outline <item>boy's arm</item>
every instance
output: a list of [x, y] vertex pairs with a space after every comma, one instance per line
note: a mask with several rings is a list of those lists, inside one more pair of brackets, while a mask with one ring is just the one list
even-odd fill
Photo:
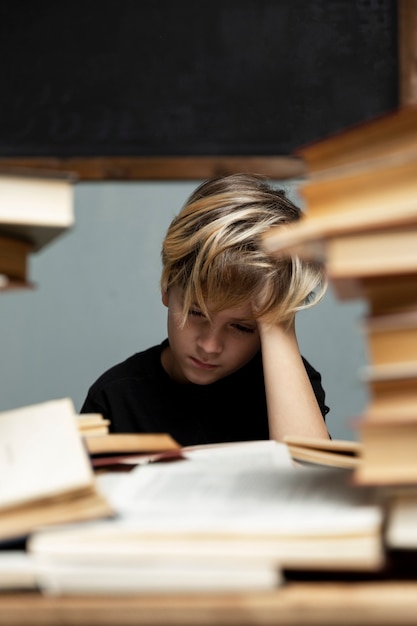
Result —
[[261, 342], [270, 436], [270, 438], [281, 442], [286, 435], [296, 435], [310, 437], [330, 438], [300, 353], [296, 336], [294, 322], [289, 329], [281, 325], [271, 325], [259, 320], [258, 324]]

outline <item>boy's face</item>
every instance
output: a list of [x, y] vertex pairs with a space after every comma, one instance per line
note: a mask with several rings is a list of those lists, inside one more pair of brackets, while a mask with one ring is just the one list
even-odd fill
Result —
[[244, 306], [220, 311], [212, 314], [212, 324], [197, 307], [190, 308], [185, 326], [181, 328], [182, 308], [181, 290], [174, 288], [162, 296], [163, 303], [168, 307], [168, 337], [170, 346], [162, 354], [162, 363], [169, 376], [178, 382], [205, 385], [212, 383], [236, 371], [250, 361], [260, 348], [260, 339], [256, 322], [253, 318], [250, 303]]

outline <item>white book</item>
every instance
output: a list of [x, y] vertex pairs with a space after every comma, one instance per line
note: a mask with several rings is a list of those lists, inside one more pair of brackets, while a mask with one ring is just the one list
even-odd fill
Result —
[[154, 593], [202, 591], [220, 592], [272, 590], [284, 581], [280, 568], [263, 564], [219, 562], [195, 559], [192, 563], [185, 561], [161, 561], [145, 560], [133, 562], [107, 561], [96, 563], [81, 563], [35, 559], [35, 578], [37, 586], [47, 595], [99, 594], [124, 594], [150, 592]]
[[41, 171], [26, 169], [0, 168], [0, 231], [5, 234], [25, 240], [33, 244], [33, 251], [37, 251], [73, 226], [74, 222], [73, 201], [73, 189], [76, 176], [70, 173]]

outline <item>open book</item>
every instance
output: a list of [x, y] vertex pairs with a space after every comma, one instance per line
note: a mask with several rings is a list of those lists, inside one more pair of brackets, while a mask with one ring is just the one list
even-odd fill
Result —
[[[105, 474], [98, 479], [100, 487], [118, 514], [115, 519], [35, 532], [28, 547], [38, 564], [43, 590], [59, 593], [97, 591], [96, 583], [85, 575], [101, 567], [110, 572], [112, 566], [123, 571], [148, 564], [148, 576], [155, 572], [175, 572], [181, 565], [189, 571], [220, 568], [278, 572], [284, 569], [313, 570], [377, 570], [385, 563], [382, 539], [383, 509], [373, 489], [354, 487], [350, 482], [350, 472], [331, 468], [307, 468], [294, 466], [285, 444], [263, 441], [194, 449], [186, 459], [137, 467], [127, 474]], [[112, 588], [109, 578], [102, 580], [106, 590]], [[148, 591], [151, 576], [144, 584]]]
[[27, 406], [0, 413], [0, 529], [0, 540], [29, 535], [32, 530], [42, 525], [105, 517], [114, 513], [107, 501], [97, 489], [88, 456], [78, 431], [74, 407], [70, 398], [65, 398]]

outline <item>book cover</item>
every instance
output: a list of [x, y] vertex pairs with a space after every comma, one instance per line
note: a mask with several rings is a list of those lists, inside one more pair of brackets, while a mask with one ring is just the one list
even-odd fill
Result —
[[382, 419], [373, 419], [365, 415], [357, 427], [362, 444], [361, 461], [354, 471], [353, 479], [356, 484], [361, 485], [397, 486], [417, 484], [417, 458], [415, 452], [417, 448], [417, 421], [416, 416], [409, 418], [400, 418], [393, 415], [390, 420], [386, 417]]
[[9, 289], [19, 287], [27, 287], [31, 286], [29, 279], [29, 259], [30, 255], [33, 251], [33, 245], [27, 241], [14, 237], [0, 235], [0, 290]]
[[352, 469], [356, 467], [360, 462], [360, 457], [362, 445], [359, 441], [345, 440], [330, 440], [314, 438], [287, 436], [284, 440], [293, 459], [300, 462], [341, 468]]

